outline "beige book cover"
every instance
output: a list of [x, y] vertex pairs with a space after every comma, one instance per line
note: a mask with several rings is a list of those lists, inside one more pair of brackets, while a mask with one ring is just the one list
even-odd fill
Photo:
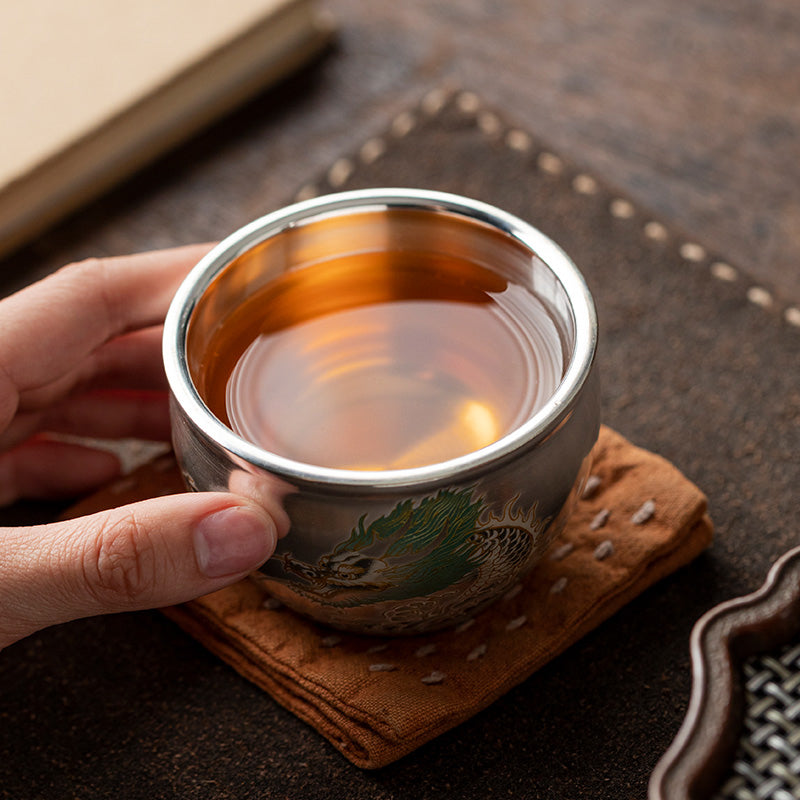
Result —
[[205, 125], [301, 65], [322, 48], [331, 35], [331, 23], [313, 0], [35, 0], [0, 3], [0, 96], [4, 119], [0, 131], [0, 254], [7, 252]]

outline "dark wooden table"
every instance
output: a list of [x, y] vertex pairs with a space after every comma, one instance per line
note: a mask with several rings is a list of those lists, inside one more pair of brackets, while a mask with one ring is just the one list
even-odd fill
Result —
[[[714, 2], [710, 0], [644, 0], [636, 4], [613, 0], [404, 0], [388, 4], [367, 0], [327, 0], [341, 28], [335, 45], [320, 61], [279, 88], [265, 94], [1, 263], [2, 290], [7, 292], [69, 261], [219, 238], [253, 218], [291, 199], [299, 188], [372, 135], [382, 133], [394, 117], [431, 90], [446, 84], [474, 92], [511, 122], [530, 131], [688, 236], [729, 257], [748, 286], [763, 288], [781, 309], [800, 306], [800, 9], [786, 0]], [[348, 764], [324, 776], [302, 767], [320, 745], [316, 734], [273, 731], [276, 752], [265, 757], [263, 771], [237, 791], [225, 786], [197, 786], [192, 797], [347, 797]], [[130, 724], [131, 756], [152, 761], [153, 769], [192, 770], [193, 759], [218, 757], [209, 740], [198, 738], [193, 753], [135, 749], [135, 726], [181, 724], [167, 700], [146, 696], [147, 709], [164, 708], [163, 720], [143, 721], [126, 708], [122, 687], [118, 707], [105, 710]], [[55, 698], [61, 676], [49, 674], [37, 654], [69, 649], [68, 627], [16, 647], [9, 675], [29, 668], [28, 684]], [[109, 670], [147, 652], [149, 631], [157, 648], [170, 624], [154, 615], [144, 623], [135, 615], [116, 626]], [[136, 787], [116, 784], [114, 764], [125, 763], [126, 750], [104, 750], [100, 743], [91, 752], [93, 796], [140, 796]], [[521, 785], [500, 758], [526, 758], [525, 744], [505, 742], [486, 768], [495, 770], [497, 783], [484, 783], [506, 797], [549, 797], [545, 787]], [[176, 691], [190, 706], [226, 667], [197, 654], [193, 641], [176, 641], [175, 659], [201, 659], [204, 670], [190, 685], [175, 667]], [[37, 797], [71, 797], [68, 765], [51, 762], [52, 775], [36, 776]], [[0, 785], [0, 796], [23, 797], [28, 780], [24, 748], [8, 753], [17, 784]], [[398, 797], [399, 786], [377, 776], [357, 796]], [[7, 513], [6, 520], [28, 520], [50, 516], [54, 509], [27, 504]], [[108, 679], [146, 689], [147, 675], [124, 670]], [[244, 683], [236, 689], [243, 708], [258, 694]], [[10, 717], [0, 708], [0, 725], [25, 714], [23, 700]], [[102, 621], [91, 621], [84, 630], [107, 634]], [[203, 709], [193, 708], [192, 724], [202, 726]], [[549, 681], [560, 687], [558, 669], [549, 670]], [[214, 708], [215, 718], [225, 722], [229, 710]], [[227, 741], [226, 759], [235, 754], [236, 741]], [[401, 796], [414, 797], [413, 783], [406, 783]], [[687, 695], [667, 699], [684, 708]], [[270, 716], [270, 725], [283, 719], [280, 709]], [[84, 733], [94, 743], [100, 734], [90, 729]], [[166, 783], [161, 796], [176, 796]], [[53, 730], [53, 737], [78, 734]]]
[[[124, 224], [124, 209], [146, 197], [152, 202], [163, 184], [151, 177], [146, 191], [130, 185], [114, 194], [123, 218], [114, 221], [113, 229], [93, 234], [93, 251], [120, 252], [224, 235], [243, 220], [235, 199], [238, 180], [258, 181], [263, 191], [263, 207], [243, 210], [257, 213], [281, 203], [296, 184], [330, 165], [339, 154], [386, 126], [386, 122], [429, 89], [448, 82], [479, 93], [487, 104], [497, 108], [659, 215], [742, 265], [753, 279], [787, 304], [800, 302], [800, 12], [789, 0], [715, 2], [711, 0], [648, 0], [635, 4], [614, 0], [598, 3], [587, 0], [406, 0], [394, 4], [365, 0], [327, 0], [341, 27], [336, 48], [304, 82], [295, 83], [291, 97], [271, 95], [195, 142], [190, 163], [166, 162], [185, 195], [158, 227], [133, 229]], [[48, 269], [60, 259], [85, 255], [57, 245], [9, 259], [6, 268]], [[229, 214], [219, 212], [217, 199], [228, 194], [233, 198]]]

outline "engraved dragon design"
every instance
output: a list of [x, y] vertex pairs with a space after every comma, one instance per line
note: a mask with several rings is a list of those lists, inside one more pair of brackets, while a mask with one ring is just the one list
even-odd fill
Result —
[[425, 620], [445, 616], [455, 619], [472, 614], [515, 581], [538, 553], [538, 535], [549, 521], [537, 518], [535, 506], [523, 512], [518, 509], [519, 495], [511, 499], [499, 514], [492, 513], [482, 497], [474, 498], [474, 489], [442, 490], [417, 502], [408, 499], [399, 503], [387, 514], [368, 523], [364, 514], [348, 537], [313, 563], [302, 561], [286, 550], [275, 557], [284, 573], [278, 577], [273, 569], [270, 577], [286, 584], [299, 594], [326, 607], [326, 614], [346, 624], [349, 608], [375, 606], [381, 621], [374, 626], [382, 632], [399, 632], [424, 629]]

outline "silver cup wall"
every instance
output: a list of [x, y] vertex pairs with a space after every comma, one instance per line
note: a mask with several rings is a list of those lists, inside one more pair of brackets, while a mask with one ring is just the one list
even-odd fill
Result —
[[[556, 244], [530, 225], [491, 206], [453, 195], [405, 189], [386, 189], [341, 193], [298, 204], [259, 219], [224, 240], [196, 266], [176, 293], [164, 327], [164, 362], [170, 386], [174, 449], [187, 484], [193, 490], [223, 490], [245, 494], [273, 509], [280, 501], [291, 523], [274, 556], [253, 577], [273, 596], [296, 611], [343, 630], [385, 635], [422, 633], [463, 622], [502, 595], [528, 572], [563, 526], [587, 475], [601, 417], [596, 365], [597, 321], [593, 301], [579, 270]], [[283, 458], [239, 437], [208, 410], [193, 379], [213, 331], [241, 301], [288, 269], [301, 269], [324, 258], [397, 247], [410, 240], [416, 248], [470, 259], [525, 287], [546, 303], [558, 326], [566, 356], [563, 379], [547, 403], [520, 426], [487, 447], [449, 461], [403, 470], [355, 471], [325, 468]]]

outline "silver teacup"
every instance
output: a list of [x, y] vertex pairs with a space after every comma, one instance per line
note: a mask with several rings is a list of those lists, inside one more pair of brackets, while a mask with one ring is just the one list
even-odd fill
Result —
[[[163, 353], [170, 386], [174, 448], [188, 487], [197, 490], [229, 490], [282, 504], [291, 523], [274, 556], [253, 576], [274, 597], [304, 615], [342, 630], [384, 635], [421, 633], [463, 622], [509, 590], [533, 566], [564, 525], [589, 470], [590, 453], [599, 429], [599, 394], [596, 368], [597, 322], [593, 301], [579, 270], [555, 243], [524, 221], [481, 202], [443, 193], [404, 189], [382, 189], [340, 193], [300, 203], [258, 219], [221, 242], [190, 273], [175, 296], [165, 323]], [[475, 451], [437, 463], [402, 469], [358, 470], [318, 466], [274, 453], [236, 434], [210, 410], [197, 388], [196, 375], [204, 360], [211, 335], [246, 298], [287, 270], [302, 270], [325, 259], [401, 246], [411, 240], [420, 251], [469, 259], [522, 286], [546, 306], [557, 327], [564, 356], [560, 381], [541, 407], [500, 438]]]

